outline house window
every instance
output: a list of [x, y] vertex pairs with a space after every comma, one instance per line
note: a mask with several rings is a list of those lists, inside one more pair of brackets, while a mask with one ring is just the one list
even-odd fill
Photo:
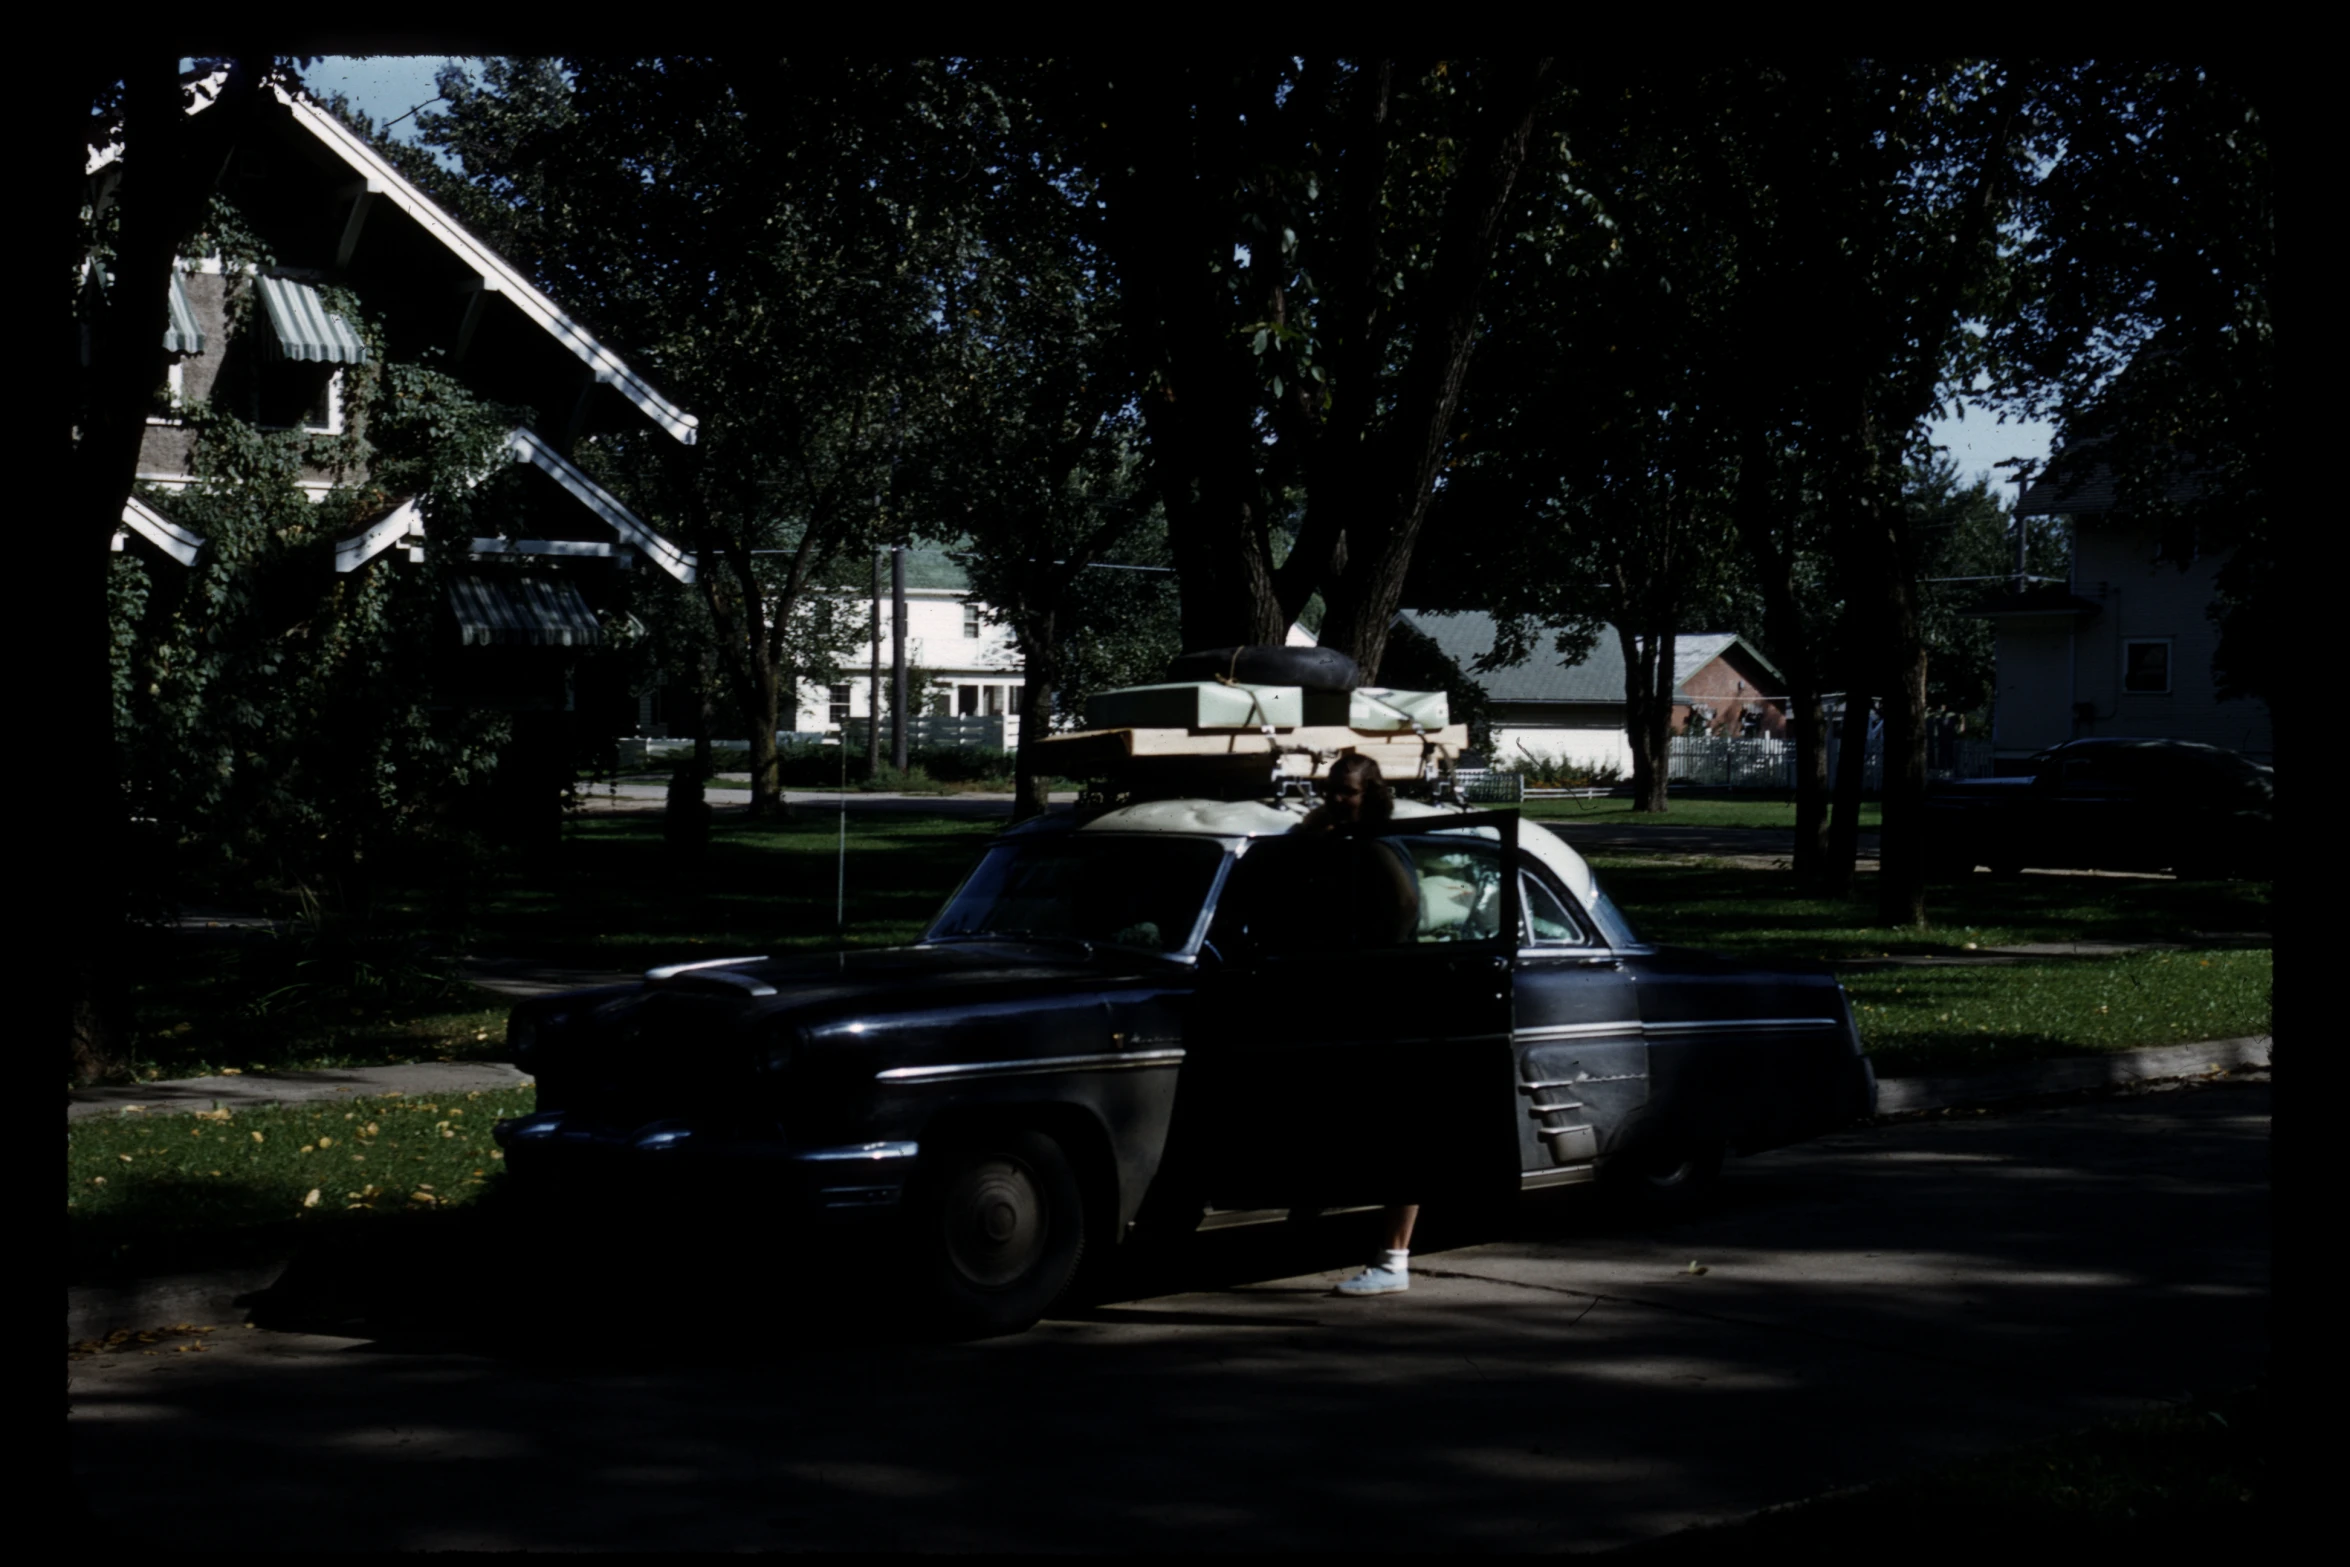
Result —
[[264, 428], [283, 429], [298, 428], [315, 433], [340, 434], [340, 369], [331, 364], [281, 360], [258, 366], [256, 423]]
[[986, 716], [1001, 717], [1005, 711], [1005, 687], [991, 684], [982, 688], [984, 693], [984, 711]]
[[850, 716], [851, 685], [847, 683], [830, 684], [828, 696], [828, 725], [832, 727], [844, 727]]
[[2124, 692], [2134, 694], [2167, 694], [2171, 689], [2171, 640], [2166, 638], [2134, 640], [2124, 642]]
[[981, 619], [979, 606], [973, 602], [966, 601], [962, 607], [962, 636], [967, 639], [978, 639], [981, 635]]
[[957, 716], [978, 716], [980, 711], [979, 703], [981, 687], [970, 684], [957, 686]]
[[153, 395], [147, 417], [149, 423], [178, 424], [183, 422], [180, 406], [185, 397], [185, 369], [183, 361], [175, 357], [169, 361], [164, 378], [158, 385]]

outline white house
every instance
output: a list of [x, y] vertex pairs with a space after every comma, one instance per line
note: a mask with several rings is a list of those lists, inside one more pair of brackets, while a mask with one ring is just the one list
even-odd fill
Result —
[[2066, 581], [1993, 594], [1972, 612], [1996, 625], [1996, 674], [1992, 735], [1996, 757], [2011, 763], [2070, 739], [2097, 735], [2179, 739], [2222, 746], [2265, 761], [2274, 752], [2270, 712], [2256, 700], [2218, 698], [2211, 667], [2218, 631], [2206, 614], [2226, 552], [2197, 553], [2185, 563], [2162, 559], [2156, 531], [2114, 511], [2114, 478], [2101, 462], [2065, 464], [2060, 458], [2049, 476], [2033, 484], [2017, 507], [2023, 516], [2061, 515], [2072, 519], [2072, 553]]
[[[936, 717], [1001, 718], [1005, 748], [1017, 747], [1022, 662], [1007, 628], [991, 621], [989, 607], [973, 596], [968, 572], [950, 553], [932, 547], [905, 550], [907, 663], [921, 681], [909, 704], [916, 713]], [[828, 687], [803, 687], [791, 727], [802, 733], [824, 732], [872, 716], [872, 670], [880, 670], [883, 713], [888, 712], [894, 622], [887, 553], [876, 558], [878, 637], [873, 636], [872, 604], [859, 619], [868, 634], [838, 653], [844, 679]]]

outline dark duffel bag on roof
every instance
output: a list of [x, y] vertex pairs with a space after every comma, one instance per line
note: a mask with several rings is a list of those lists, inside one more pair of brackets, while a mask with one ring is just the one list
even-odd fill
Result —
[[1221, 678], [1245, 684], [1297, 686], [1310, 691], [1352, 691], [1364, 683], [1357, 661], [1338, 650], [1316, 647], [1255, 645], [1185, 652], [1169, 665], [1169, 681], [1203, 681]]

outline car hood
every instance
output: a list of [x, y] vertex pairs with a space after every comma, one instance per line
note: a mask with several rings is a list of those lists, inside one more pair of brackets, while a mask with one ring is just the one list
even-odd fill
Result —
[[726, 960], [677, 972], [653, 971], [642, 986], [644, 993], [737, 999], [746, 1011], [828, 1014], [851, 1008], [868, 1015], [966, 1003], [996, 1005], [1026, 997], [1187, 978], [1187, 966], [1112, 948], [1082, 948], [1078, 943], [985, 940], [773, 958]]

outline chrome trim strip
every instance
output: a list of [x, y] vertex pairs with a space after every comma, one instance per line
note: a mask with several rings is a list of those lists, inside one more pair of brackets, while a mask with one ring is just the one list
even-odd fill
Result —
[[753, 997], [771, 997], [777, 994], [775, 988], [751, 976], [726, 970], [718, 970], [684, 977], [686, 983], [697, 985], [717, 984], [740, 990]]
[[914, 1142], [877, 1142], [833, 1148], [808, 1150], [792, 1154], [792, 1158], [799, 1162], [831, 1163], [853, 1161], [865, 1162], [910, 1160], [918, 1157], [919, 1145]]
[[1559, 1104], [1530, 1104], [1525, 1110], [1531, 1119], [1554, 1113], [1579, 1112], [1586, 1107], [1580, 1102], [1570, 1102]]
[[1284, 1221], [1288, 1218], [1290, 1210], [1283, 1208], [1212, 1211], [1203, 1217], [1197, 1226], [1197, 1231], [1202, 1232]]
[[766, 955], [755, 955], [718, 958], [652, 968], [645, 971], [642, 977], [649, 982], [660, 982], [688, 972], [737, 964], [763, 962], [768, 961]]
[[1626, 1081], [1646, 1081], [1647, 1073], [1596, 1076], [1585, 1074], [1572, 1079], [1519, 1082], [1518, 1092], [1530, 1095], [1543, 1090], [1561, 1087], [1579, 1087], [1586, 1084]]
[[1596, 1168], [1588, 1163], [1580, 1166], [1521, 1172], [1521, 1191], [1588, 1183], [1596, 1179]]
[[1043, 1074], [1081, 1070], [1135, 1070], [1178, 1066], [1186, 1056], [1182, 1048], [1043, 1058], [1025, 1061], [1001, 1061], [887, 1069], [874, 1075], [877, 1082], [918, 1083]]
[[1513, 1032], [1516, 1042], [1529, 1044], [1638, 1033], [1644, 1029], [1638, 1018], [1612, 1021], [1544, 1026], [1518, 1029]]
[[1841, 1020], [1825, 1017], [1808, 1018], [1728, 1019], [1644, 1024], [1643, 1032], [1650, 1035], [1667, 1035], [1719, 1031], [1778, 1031], [1841, 1028]]

